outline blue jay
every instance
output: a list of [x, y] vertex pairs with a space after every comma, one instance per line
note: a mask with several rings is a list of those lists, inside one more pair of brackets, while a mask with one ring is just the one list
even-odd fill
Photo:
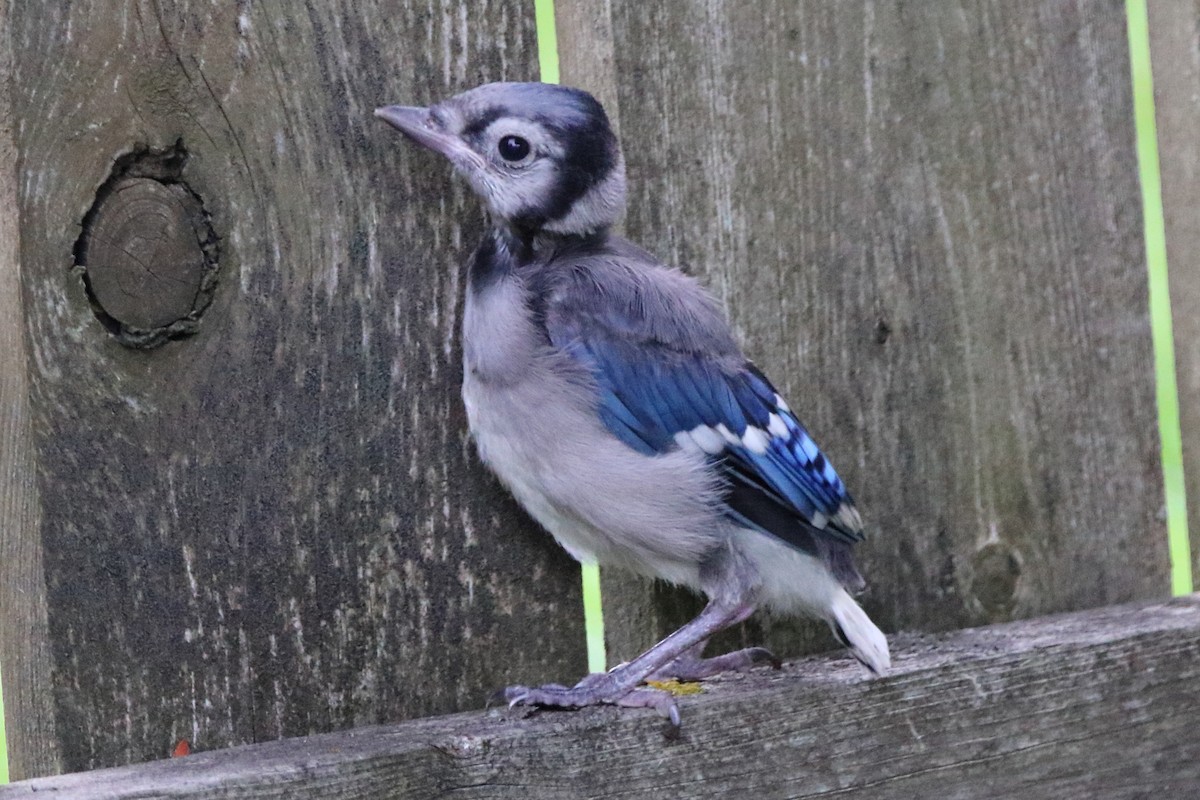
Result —
[[590, 675], [574, 686], [508, 687], [501, 694], [512, 705], [576, 708], [605, 703], [656, 709], [678, 724], [678, 710], [670, 695], [644, 685], [647, 679], [693, 679], [776, 659], [761, 647], [706, 659], [700, 655], [709, 637], [764, 606], [823, 619], [858, 659], [877, 674], [891, 666], [886, 638], [850, 595], [866, 585], [852, 561], [851, 546], [863, 538], [861, 518], [839, 475], [767, 378], [743, 355], [717, 303], [696, 281], [610, 231], [625, 207], [624, 156], [601, 105], [586, 91], [540, 83], [492, 83], [462, 93], [429, 108], [389, 105], [374, 112], [413, 141], [448, 158], [486, 206], [491, 224], [469, 264], [463, 328], [464, 373], [462, 395], [479, 455], [526, 509], [574, 558], [656, 577], [703, 592], [709, 601], [699, 616], [636, 658], [606, 673]]

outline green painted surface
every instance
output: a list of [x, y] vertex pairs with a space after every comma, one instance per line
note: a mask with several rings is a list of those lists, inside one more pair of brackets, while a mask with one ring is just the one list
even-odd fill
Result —
[[583, 601], [584, 605], [588, 668], [589, 672], [604, 672], [607, 667], [607, 658], [605, 644], [599, 569], [596, 564], [586, 564], [582, 566]]
[[555, 23], [554, 0], [534, 0], [540, 76], [541, 82], [559, 84], [559, 64], [557, 48], [557, 37]]
[[1178, 395], [1175, 368], [1172, 319], [1169, 294], [1168, 273], [1149, 37], [1146, 0], [1127, 0], [1127, 10], [1138, 162], [1142, 192], [1146, 254], [1149, 271], [1149, 296], [1155, 359], [1156, 387], [1166, 501], [1172, 592], [1178, 596], [1193, 591]]
[[5, 729], [5, 713], [3, 697], [3, 687], [2, 674], [0, 674], [0, 786], [9, 783], [9, 775], [7, 753], [7, 745]]

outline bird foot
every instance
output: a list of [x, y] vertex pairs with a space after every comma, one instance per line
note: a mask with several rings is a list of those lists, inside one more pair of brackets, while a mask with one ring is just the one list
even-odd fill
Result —
[[773, 669], [781, 669], [782, 661], [764, 647], [752, 647], [714, 657], [704, 658], [690, 652], [684, 654], [652, 673], [648, 680], [661, 681], [673, 678], [682, 681], [698, 681], [726, 672], [743, 670], [761, 664], [770, 664]]
[[674, 697], [668, 692], [648, 687], [625, 688], [616, 677], [617, 672], [589, 674], [573, 688], [557, 684], [549, 684], [538, 687], [510, 686], [496, 693], [492, 700], [505, 702], [510, 708], [520, 705], [542, 708], [575, 709], [607, 704], [630, 708], [648, 708], [654, 710], [678, 729], [680, 722], [680, 715]]

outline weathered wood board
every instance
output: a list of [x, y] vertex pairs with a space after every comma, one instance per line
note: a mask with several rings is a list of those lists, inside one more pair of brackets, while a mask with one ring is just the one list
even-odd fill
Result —
[[1200, 207], [1200, 0], [1149, 0], [1148, 7], [1165, 227], [1183, 451], [1194, 580], [1200, 584], [1200, 215], [1196, 212]]
[[[20, 232], [17, 215], [18, 177], [15, 136], [10, 100], [12, 58], [9, 37], [0, 30], [0, 664], [3, 681], [8, 765], [11, 779], [60, 772], [52, 695], [48, 690], [51, 666], [40, 528], [40, 509], [34, 463], [34, 447], [28, 393], [24, 316], [22, 312], [19, 250]], [[0, 0], [0, 19], [7, 19], [9, 0]]]
[[[779, 385], [853, 489], [871, 530], [860, 557], [871, 586], [864, 605], [887, 629], [943, 629], [1166, 594], [1169, 585], [1124, 3], [1114, 0], [1073, 2], [825, 3], [808, 2], [652, 4], [614, 0], [611, 6], [620, 118], [631, 189], [627, 233], [645, 247], [703, 277], [726, 304], [751, 355]], [[786, 652], [831, 641], [824, 630], [772, 623], [748, 627], [740, 641], [764, 641]], [[660, 633], [696, 609], [695, 603], [655, 587]], [[629, 613], [645, 629], [644, 604], [632, 596]]]
[[[426, 102], [486, 80], [537, 77], [532, 8], [523, 0], [295, 4], [98, 1], [12, 4], [4, 28], [14, 47], [13, 127], [19, 152], [20, 255], [31, 370], [32, 422], [39, 466], [54, 689], [64, 766], [73, 770], [161, 757], [181, 738], [203, 749], [473, 707], [505, 683], [571, 679], [585, 669], [577, 567], [536, 529], [474, 459], [458, 400], [459, 274], [481, 226], [481, 211], [442, 163], [408, 146], [370, 114], [388, 101]], [[180, 178], [204, 204], [219, 242], [218, 282], [197, 334], [144, 351], [120, 345], [94, 316], [71, 260], [83, 218], [118, 160], [144, 147], [162, 151], [178, 144], [187, 154], [180, 173], [151, 178], [174, 186]], [[154, 262], [170, 237], [187, 235], [170, 215], [185, 195], [150, 191], [146, 227], [121, 244], [148, 283], [183, 279]], [[103, 231], [124, 231], [124, 217], [115, 217]]]
[[822, 797], [887, 798], [1097, 798], [1193, 797], [1200, 793], [1200, 740], [1195, 731], [1195, 710], [1200, 704], [1200, 595], [1168, 603], [1097, 610], [935, 636], [906, 636], [892, 675], [874, 681], [846, 657], [807, 657], [775, 673], [765, 669], [709, 682], [704, 694], [682, 699], [683, 727], [677, 739], [664, 738], [664, 722], [648, 711], [601, 709], [566, 713], [478, 712], [194, 755], [157, 763], [31, 781], [0, 790], [3, 799], [51, 795], [62, 800], [138, 798], [444, 798], [538, 800], [542, 798], [818, 798]]

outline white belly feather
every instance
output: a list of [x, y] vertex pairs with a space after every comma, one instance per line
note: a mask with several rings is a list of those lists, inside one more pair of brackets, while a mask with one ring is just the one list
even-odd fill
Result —
[[725, 526], [713, 508], [713, 487], [702, 466], [683, 453], [648, 457], [635, 452], [606, 432], [581, 397], [566, 398], [566, 393], [579, 394], [579, 387], [560, 385], [554, 390], [563, 392], [554, 403], [545, 402], [546, 381], [528, 379], [510, 386], [486, 386], [468, 372], [464, 377], [463, 395], [473, 436], [482, 458], [527, 510], [577, 560], [617, 566], [699, 588], [698, 565], [705, 554], [721, 544]]

